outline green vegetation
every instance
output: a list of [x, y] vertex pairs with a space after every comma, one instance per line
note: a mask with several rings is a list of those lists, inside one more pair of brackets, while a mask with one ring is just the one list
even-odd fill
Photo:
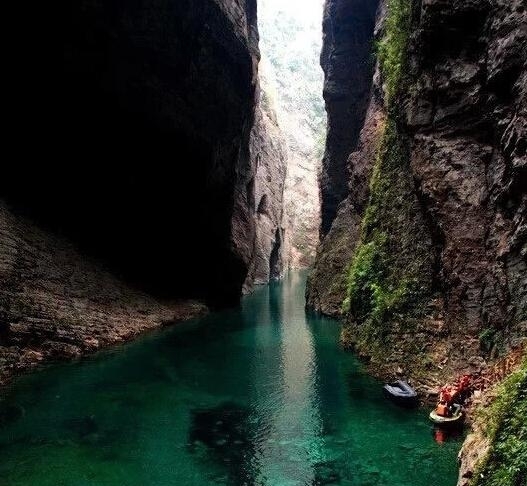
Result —
[[471, 486], [514, 486], [527, 484], [527, 357], [520, 370], [509, 377], [499, 388], [497, 397], [492, 406], [479, 418], [487, 425], [486, 433], [491, 442], [491, 448], [487, 457], [474, 476]]
[[480, 348], [483, 352], [494, 357], [498, 356], [502, 356], [507, 350], [505, 343], [503, 331], [501, 331], [492, 327], [487, 327], [479, 334]]
[[410, 31], [411, 11], [411, 0], [388, 0], [388, 10], [385, 25], [385, 33], [377, 45], [377, 53], [382, 73], [385, 81], [387, 102], [391, 103], [396, 96], [401, 83], [401, 79], [406, 61], [406, 50]]
[[386, 240], [386, 235], [379, 234], [377, 240], [366, 243], [359, 246], [355, 255], [349, 271], [348, 291], [346, 300], [343, 305], [343, 312], [347, 313], [353, 307], [355, 316], [359, 319], [364, 319], [372, 312], [372, 308], [375, 304], [374, 299], [374, 289], [381, 288], [376, 284], [384, 277], [385, 271], [385, 267], [383, 264], [386, 258], [385, 252]]
[[[398, 124], [400, 113], [399, 96], [405, 85], [405, 72], [411, 17], [411, 0], [388, 0], [388, 10], [383, 38], [377, 43], [377, 54], [383, 78], [388, 117], [370, 182], [370, 197], [362, 222], [361, 240], [350, 265], [347, 280], [347, 296], [343, 304], [343, 312], [348, 314], [351, 325], [347, 327], [348, 341], [355, 342], [376, 357], [383, 348], [390, 333], [410, 331], [417, 318], [423, 314], [432, 295], [433, 249], [416, 198], [409, 163], [408, 146]], [[499, 389], [498, 397], [481, 419], [487, 426], [487, 432], [491, 445], [489, 453], [472, 480], [471, 486], [512, 486], [527, 485], [527, 357], [521, 370], [509, 377]], [[480, 334], [481, 349], [491, 354], [499, 351], [502, 345], [501, 334], [490, 327]]]
[[343, 304], [343, 312], [348, 313], [352, 321], [359, 324], [358, 340], [382, 344], [391, 330], [393, 320], [410, 327], [409, 318], [421, 315], [431, 293], [432, 261], [433, 251], [430, 238], [426, 237], [426, 226], [419, 209], [419, 205], [414, 192], [414, 185], [409, 166], [409, 152], [404, 135], [397, 128], [397, 95], [403, 84], [403, 73], [410, 28], [411, 0], [389, 0], [384, 36], [377, 44], [377, 53], [385, 84], [385, 95], [389, 109], [388, 118], [379, 148], [370, 183], [370, 197], [362, 222], [361, 240], [350, 266], [347, 281], [347, 296]]
[[318, 135], [317, 139], [315, 141], [315, 155], [317, 159], [318, 160], [322, 160], [322, 159], [324, 155], [326, 142], [326, 133], [325, 131], [321, 131]]
[[397, 317], [417, 315], [422, 312], [422, 304], [431, 291], [431, 243], [427, 238], [419, 239], [416, 235], [424, 234], [424, 226], [413, 190], [413, 183], [408, 164], [409, 157], [404, 139], [397, 131], [395, 122], [389, 120], [385, 129], [370, 184], [370, 198], [362, 223], [361, 240], [350, 266], [348, 276], [347, 297], [343, 304], [343, 312], [351, 315], [353, 321], [361, 324], [362, 338], [382, 342], [386, 336], [391, 320]]
[[481, 332], [479, 336], [480, 346], [481, 350], [489, 354], [494, 345], [496, 337], [497, 330], [491, 327], [490, 328], [486, 328]]

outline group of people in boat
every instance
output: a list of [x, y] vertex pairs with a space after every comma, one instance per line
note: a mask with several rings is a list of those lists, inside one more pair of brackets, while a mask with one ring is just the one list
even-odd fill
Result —
[[445, 423], [460, 420], [462, 415], [462, 405], [472, 392], [471, 375], [464, 375], [453, 385], [447, 385], [442, 388], [440, 392], [438, 404], [435, 409], [430, 415], [430, 418], [437, 423]]
[[[447, 425], [461, 422], [463, 417], [463, 404], [472, 393], [472, 380], [471, 375], [462, 375], [455, 384], [445, 386], [440, 390], [439, 401], [436, 407], [430, 414], [430, 419], [435, 423], [439, 425]], [[384, 394], [399, 405], [407, 407], [418, 405], [417, 394], [410, 386], [407, 382], [400, 380], [384, 385]]]

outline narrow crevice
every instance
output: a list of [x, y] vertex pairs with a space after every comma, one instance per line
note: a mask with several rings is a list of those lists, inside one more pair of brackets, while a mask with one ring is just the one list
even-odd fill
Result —
[[270, 276], [271, 280], [279, 280], [282, 276], [281, 248], [282, 246], [282, 237], [281, 230], [277, 228], [275, 235], [275, 240], [271, 254], [270, 261]]

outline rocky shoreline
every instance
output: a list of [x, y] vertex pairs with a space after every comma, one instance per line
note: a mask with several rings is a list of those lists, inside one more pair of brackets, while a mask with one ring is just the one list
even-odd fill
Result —
[[208, 311], [205, 305], [195, 301], [162, 301], [129, 286], [106, 270], [99, 262], [85, 257], [69, 242], [33, 225], [30, 221], [14, 215], [6, 205], [0, 203], [0, 237], [3, 243], [0, 247], [0, 299], [2, 303], [0, 319], [2, 323], [0, 337], [0, 385], [6, 383], [16, 375], [47, 361], [78, 358], [103, 348], [130, 340], [147, 331], [202, 315]]
[[64, 341], [55, 341], [43, 343], [42, 346], [3, 346], [0, 352], [0, 387], [7, 385], [16, 377], [48, 363], [78, 359], [95, 353], [104, 349], [131, 341], [146, 333], [164, 327], [175, 325], [179, 323], [204, 316], [208, 313], [208, 308], [203, 304], [196, 301], [188, 301], [170, 304], [160, 305], [160, 313], [150, 313], [144, 309], [138, 313], [146, 312], [143, 319], [127, 326], [115, 326], [110, 333], [97, 339], [92, 337], [70, 336]]

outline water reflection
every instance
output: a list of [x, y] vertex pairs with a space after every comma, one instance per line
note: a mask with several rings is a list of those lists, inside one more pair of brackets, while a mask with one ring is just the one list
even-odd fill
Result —
[[56, 366], [21, 379], [0, 401], [0, 483], [10, 486], [187, 486], [311, 486], [330, 485], [351, 486], [422, 486], [455, 483], [459, 438], [439, 445], [432, 438], [427, 413], [419, 410], [402, 411], [383, 398], [380, 385], [365, 374], [354, 357], [337, 347], [339, 328], [334, 322], [304, 313], [304, 275], [293, 274], [282, 283], [262, 288], [244, 299], [242, 308], [218, 313], [144, 339], [114, 351], [76, 363]]
[[463, 427], [450, 427], [450, 428], [434, 426], [432, 429], [432, 435], [435, 441], [439, 444], [443, 444], [449, 441], [455, 440], [459, 440], [463, 435]]
[[[320, 411], [316, 383], [317, 367], [313, 336], [306, 320], [303, 301], [295, 293], [298, 289], [298, 275], [294, 275], [282, 285], [273, 285], [269, 288], [268, 309], [264, 300], [258, 314], [263, 319], [255, 333], [255, 354], [251, 368], [254, 375], [252, 382], [256, 385], [252, 391], [254, 410], [264, 427], [254, 432], [255, 454], [252, 463], [256, 484], [275, 485], [307, 485], [318, 484], [317, 479], [322, 461], [322, 447]], [[279, 353], [272, 344], [277, 338], [279, 343]]]

